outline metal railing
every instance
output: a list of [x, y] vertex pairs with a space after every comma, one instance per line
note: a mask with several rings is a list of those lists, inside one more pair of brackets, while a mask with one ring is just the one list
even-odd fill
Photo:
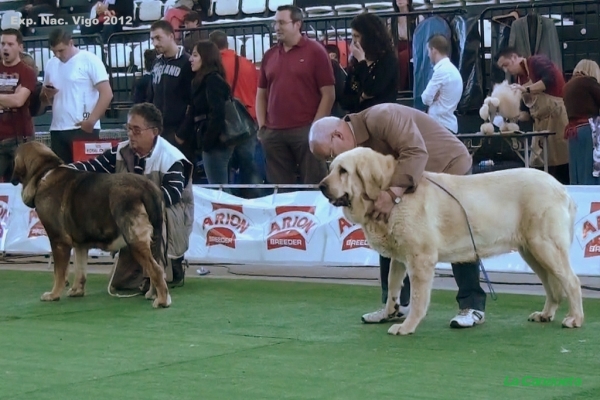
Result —
[[515, 10], [521, 17], [537, 14], [554, 19], [562, 56], [563, 73], [569, 75], [579, 60], [587, 58], [600, 62], [600, 3], [596, 0], [586, 0], [584, 1], [569, 1], [522, 4], [524, 3], [508, 4], [488, 7], [480, 14], [481, 50], [480, 60], [483, 80], [482, 82], [484, 91], [491, 91], [493, 84], [506, 79], [505, 73], [496, 66], [495, 58], [499, 50], [502, 32], [508, 21], [497, 21], [498, 17], [505, 16]]
[[[131, 104], [131, 93], [136, 80], [144, 71], [143, 54], [146, 49], [152, 48], [149, 29], [142, 30], [129, 30], [111, 35], [107, 43], [107, 63], [110, 68], [110, 80], [115, 96], [113, 100], [113, 106], [126, 106]], [[253, 21], [242, 21], [234, 23], [208, 24], [198, 28], [178, 30], [182, 37], [182, 44], [190, 36], [200, 39], [207, 39], [210, 33], [215, 30], [222, 30], [230, 37], [230, 48], [235, 49], [237, 54], [244, 56], [259, 66], [266, 51], [276, 43], [276, 37], [271, 25], [272, 19], [262, 19]], [[325, 44], [332, 44], [346, 49], [345, 57], [350, 55], [348, 50], [351, 37], [351, 23], [355, 15], [346, 15], [342, 16], [313, 17], [305, 19], [302, 30], [308, 36]], [[410, 21], [416, 21], [431, 15], [450, 16], [465, 14], [465, 9], [436, 9], [434, 10], [416, 11], [408, 13], [378, 13], [387, 23], [391, 31], [395, 33], [394, 26], [399, 18], [404, 17], [409, 19], [408, 44], [412, 41], [414, 26]], [[407, 57], [405, 65], [400, 65], [400, 69], [408, 69], [409, 84], [406, 93], [412, 94], [412, 65]], [[399, 41], [397, 35], [393, 35], [395, 46]], [[341, 62], [344, 67], [347, 62]]]

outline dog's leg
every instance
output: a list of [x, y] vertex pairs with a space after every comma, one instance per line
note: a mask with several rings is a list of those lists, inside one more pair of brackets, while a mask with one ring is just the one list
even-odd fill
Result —
[[156, 291], [156, 298], [153, 303], [153, 308], [164, 307], [169, 307], [171, 304], [171, 298], [164, 277], [164, 271], [155, 260], [151, 252], [150, 243], [137, 242], [129, 244], [133, 256], [142, 267], [150, 279], [151, 287], [153, 286]]
[[557, 288], [555, 279], [550, 277], [550, 273], [536, 258], [527, 248], [521, 247], [518, 250], [521, 256], [540, 279], [545, 290], [546, 294], [545, 304], [542, 311], [536, 311], [529, 315], [528, 321], [539, 322], [549, 322], [553, 321], [556, 311], [557, 310], [561, 299], [562, 287]]
[[54, 262], [54, 284], [51, 292], [45, 292], [41, 297], [41, 301], [59, 301], [61, 294], [65, 287], [66, 276], [70, 260], [71, 247], [61, 243], [51, 243]]
[[406, 274], [406, 266], [402, 263], [392, 258], [390, 265], [390, 268], [388, 282], [388, 296], [386, 304], [386, 314], [389, 316], [393, 316], [397, 314], [399, 310], [399, 302], [400, 292], [402, 288], [404, 278]]
[[573, 271], [570, 265], [569, 256], [569, 240], [558, 238], [552, 238], [540, 243], [538, 242], [536, 247], [531, 250], [537, 260], [547, 271], [549, 283], [555, 293], [559, 294], [560, 298], [565, 293], [569, 302], [569, 312], [562, 322], [562, 326], [568, 328], [575, 328], [583, 326], [584, 316], [580, 280]]
[[437, 257], [425, 254], [421, 254], [415, 256], [408, 260], [407, 268], [411, 284], [411, 290], [410, 311], [405, 321], [401, 324], [392, 325], [387, 332], [393, 335], [406, 335], [414, 333], [421, 320], [425, 317], [429, 305], [432, 286], [435, 273], [435, 266], [437, 262]]
[[88, 251], [86, 248], [75, 247], [75, 274], [74, 281], [72, 287], [68, 290], [67, 295], [70, 297], [83, 297], [85, 293], [85, 287], [87, 271]]

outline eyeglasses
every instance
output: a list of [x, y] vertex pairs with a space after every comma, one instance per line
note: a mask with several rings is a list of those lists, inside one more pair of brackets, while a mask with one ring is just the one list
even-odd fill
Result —
[[153, 129], [155, 129], [155, 127], [142, 128], [137, 126], [131, 126], [127, 124], [126, 124], [122, 127], [128, 132], [132, 132], [134, 136], [137, 136], [142, 134], [142, 132]]

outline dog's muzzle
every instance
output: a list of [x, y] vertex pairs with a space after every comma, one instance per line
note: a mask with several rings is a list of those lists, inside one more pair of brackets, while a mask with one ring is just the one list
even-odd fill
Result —
[[349, 207], [350, 205], [350, 199], [348, 194], [346, 192], [342, 197], [335, 199], [337, 198], [332, 198], [328, 190], [328, 185], [323, 182], [319, 185], [319, 189], [322, 193], [329, 201], [333, 206], [338, 207]]
[[349, 196], [346, 192], [342, 197], [335, 199], [331, 199], [330, 202], [333, 206], [338, 207], [350, 207], [350, 205], [351, 205]]

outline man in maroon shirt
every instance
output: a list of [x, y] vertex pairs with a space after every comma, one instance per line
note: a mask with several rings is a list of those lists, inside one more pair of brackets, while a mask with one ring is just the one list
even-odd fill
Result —
[[[497, 66], [516, 78], [517, 86], [523, 93], [523, 101], [534, 121], [534, 131], [541, 131], [546, 130], [555, 133], [548, 138], [548, 155], [549, 173], [563, 184], [569, 184], [568, 144], [563, 134], [568, 121], [566, 111], [562, 97], [565, 83], [562, 72], [548, 57], [540, 54], [525, 58], [520, 56], [514, 48], [508, 47], [503, 49], [498, 53]], [[532, 167], [541, 167], [542, 138], [537, 138], [532, 145], [532, 151], [541, 155], [533, 158]]]
[[7, 29], [2, 31], [0, 38], [0, 46], [2, 50], [0, 68], [0, 179], [5, 182], [10, 178], [15, 150], [18, 145], [34, 135], [34, 125], [29, 109], [29, 102], [30, 94], [35, 90], [37, 79], [34, 70], [21, 61], [20, 55], [23, 50], [23, 38], [21, 32], [15, 29]]
[[301, 34], [302, 12], [298, 7], [288, 5], [279, 7], [275, 15], [274, 27], [279, 43], [265, 53], [261, 64], [256, 101], [256, 116], [260, 128], [259, 137], [265, 153], [267, 181], [272, 184], [296, 184], [296, 171], [299, 164], [302, 182], [306, 184], [317, 184], [327, 173], [326, 163], [315, 158], [309, 150], [308, 135], [312, 122], [330, 114], [335, 98], [335, 81], [331, 62], [325, 49], [321, 44]]

